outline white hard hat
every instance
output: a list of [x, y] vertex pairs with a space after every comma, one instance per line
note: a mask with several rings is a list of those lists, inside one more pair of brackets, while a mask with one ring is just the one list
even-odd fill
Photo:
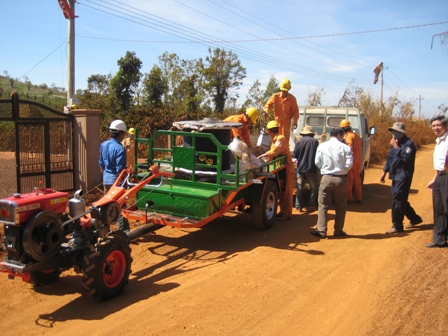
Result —
[[121, 120], [116, 120], [112, 121], [109, 127], [109, 130], [114, 131], [121, 131], [126, 132], [126, 127], [125, 123]]

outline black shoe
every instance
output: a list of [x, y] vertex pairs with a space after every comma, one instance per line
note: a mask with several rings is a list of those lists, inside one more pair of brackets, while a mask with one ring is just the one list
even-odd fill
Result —
[[440, 244], [433, 243], [427, 244], [426, 243], [426, 247], [429, 248], [443, 248], [448, 247], [448, 243], [444, 242], [446, 243]]
[[327, 235], [324, 233], [317, 231], [311, 231], [310, 234], [316, 237], [324, 239], [327, 238]]
[[340, 237], [347, 236], [347, 233], [343, 231], [342, 231], [338, 233], [334, 233], [335, 238], [336, 237]]

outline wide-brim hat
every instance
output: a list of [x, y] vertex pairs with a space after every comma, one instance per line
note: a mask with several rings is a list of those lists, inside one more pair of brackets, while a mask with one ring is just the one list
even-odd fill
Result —
[[305, 126], [302, 130], [302, 131], [298, 133], [301, 135], [308, 135], [313, 134], [313, 135], [315, 134], [311, 126]]
[[388, 128], [389, 131], [397, 131], [406, 134], [406, 128], [404, 123], [400, 122], [395, 122], [392, 127]]

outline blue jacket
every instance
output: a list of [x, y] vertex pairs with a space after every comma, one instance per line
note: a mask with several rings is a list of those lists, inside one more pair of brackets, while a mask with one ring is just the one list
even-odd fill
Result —
[[115, 138], [111, 138], [100, 145], [100, 154], [99, 163], [103, 171], [103, 185], [112, 185], [115, 181], [121, 172], [126, 166], [126, 151], [122, 144], [117, 140]]
[[317, 173], [317, 167], [315, 164], [315, 159], [317, 148], [319, 144], [318, 140], [313, 138], [313, 136], [306, 135], [301, 138], [296, 142], [294, 150], [294, 156], [297, 160], [297, 173]]
[[412, 140], [405, 136], [399, 140], [398, 145], [399, 147], [396, 149], [391, 146], [383, 171], [389, 173], [389, 179], [396, 181], [405, 182], [411, 182], [413, 177], [415, 158], [417, 150]]

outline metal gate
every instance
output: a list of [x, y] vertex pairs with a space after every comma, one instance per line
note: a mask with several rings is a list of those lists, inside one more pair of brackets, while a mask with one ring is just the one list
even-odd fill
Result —
[[59, 112], [36, 102], [20, 100], [17, 93], [13, 93], [10, 100], [0, 100], [0, 121], [13, 121], [15, 125], [15, 148], [17, 191], [24, 193], [32, 192], [36, 188], [50, 188], [61, 191], [72, 191], [74, 187], [73, 123], [74, 119], [72, 115]]

